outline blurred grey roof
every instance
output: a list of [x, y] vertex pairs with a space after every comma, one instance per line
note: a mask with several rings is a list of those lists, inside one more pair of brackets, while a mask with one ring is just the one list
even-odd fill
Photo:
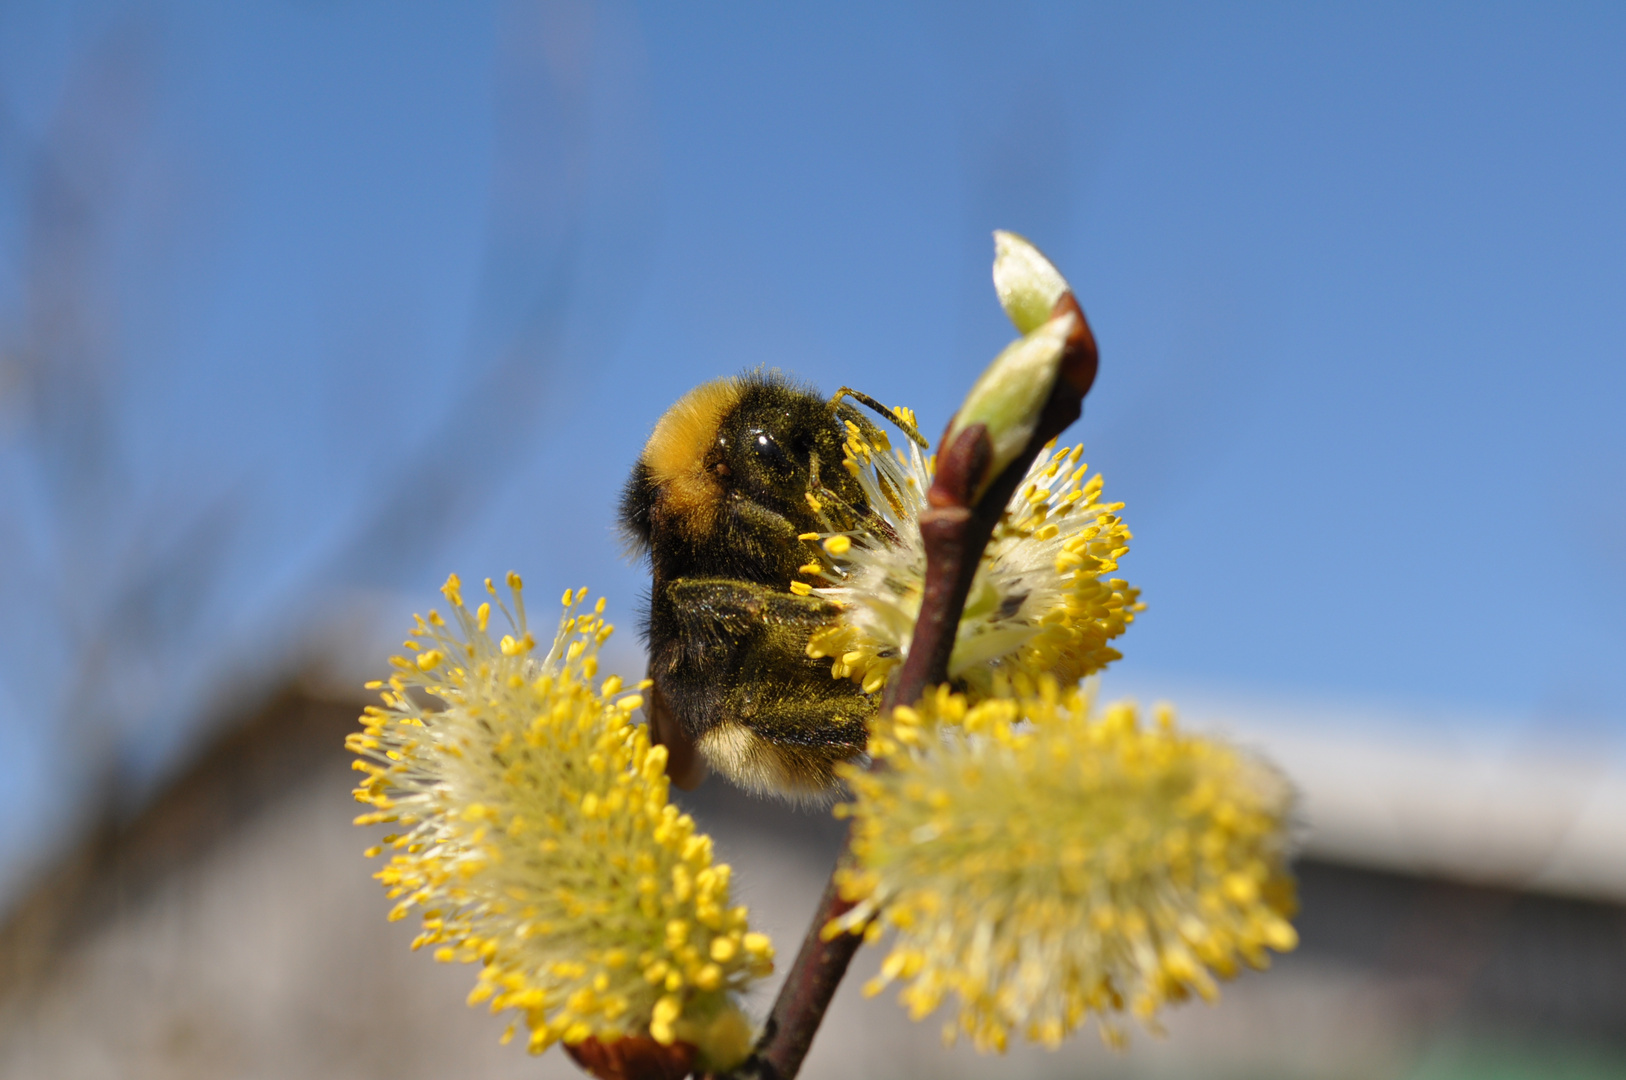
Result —
[[1301, 793], [1306, 854], [1337, 862], [1459, 881], [1626, 902], [1626, 755], [1614, 742], [1521, 729], [1497, 717], [1415, 716], [1382, 710], [1283, 702], [1201, 692], [1180, 698], [1180, 716], [1186, 727], [1223, 733], [1280, 765]]

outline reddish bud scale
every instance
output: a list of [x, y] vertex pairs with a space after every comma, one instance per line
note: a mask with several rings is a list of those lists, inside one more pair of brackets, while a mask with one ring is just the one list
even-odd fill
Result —
[[629, 1036], [607, 1043], [591, 1037], [579, 1043], [563, 1044], [567, 1053], [582, 1069], [600, 1080], [682, 1080], [692, 1073], [697, 1055], [697, 1048], [681, 1041], [664, 1046], [648, 1036]]

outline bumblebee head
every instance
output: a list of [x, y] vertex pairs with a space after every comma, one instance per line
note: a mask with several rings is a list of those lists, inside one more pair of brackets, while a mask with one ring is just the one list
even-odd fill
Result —
[[759, 372], [707, 382], [684, 395], [658, 421], [623, 494], [621, 512], [622, 527], [636, 551], [645, 552], [666, 539], [701, 545], [716, 540], [725, 521], [738, 519], [747, 506], [758, 521], [778, 519], [791, 534], [818, 529], [806, 495], [816, 481], [861, 506], [862, 494], [840, 463], [845, 435], [838, 406], [805, 387], [796, 385], [776, 372]]

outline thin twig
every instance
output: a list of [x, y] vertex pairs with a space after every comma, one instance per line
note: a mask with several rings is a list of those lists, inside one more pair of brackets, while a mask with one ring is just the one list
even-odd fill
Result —
[[[923, 597], [909, 653], [883, 696], [881, 711], [918, 701], [930, 687], [945, 682], [958, 626], [980, 557], [1014, 492], [1042, 447], [1079, 417], [1083, 400], [1095, 377], [1099, 357], [1093, 335], [1070, 291], [1057, 300], [1054, 315], [1070, 312], [1077, 317], [1058, 376], [1035, 431], [1024, 451], [978, 495], [990, 457], [990, 442], [983, 424], [972, 425], [959, 433], [952, 445], [940, 448], [934, 480], [920, 524], [927, 560]], [[732, 1075], [733, 1080], [794, 1080], [841, 980], [862, 939], [861, 933], [840, 933], [826, 941], [824, 927], [851, 909], [832, 877], [786, 980], [781, 988], [754, 1055]], [[848, 858], [848, 843], [844, 843], [838, 866]]]

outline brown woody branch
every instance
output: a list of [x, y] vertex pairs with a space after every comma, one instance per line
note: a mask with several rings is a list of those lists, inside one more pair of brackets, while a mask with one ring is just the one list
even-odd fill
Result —
[[[939, 448], [935, 478], [920, 523], [927, 559], [923, 598], [908, 656], [882, 697], [882, 711], [918, 701], [930, 687], [945, 682], [960, 618], [981, 556], [1010, 499], [1041, 449], [1080, 416], [1083, 399], [1097, 375], [1098, 355], [1093, 335], [1074, 296], [1068, 291], [1056, 302], [1053, 317], [1069, 312], [1077, 316], [1057, 378], [1027, 447], [977, 496], [991, 457], [989, 435], [981, 423], [959, 432], [952, 445]], [[822, 929], [854, 906], [842, 898], [832, 877], [775, 1004], [753, 1056], [732, 1075], [731, 1080], [791, 1080], [797, 1075], [835, 992], [863, 937], [859, 933], [842, 933], [826, 941]], [[846, 844], [838, 862], [848, 858]]]

